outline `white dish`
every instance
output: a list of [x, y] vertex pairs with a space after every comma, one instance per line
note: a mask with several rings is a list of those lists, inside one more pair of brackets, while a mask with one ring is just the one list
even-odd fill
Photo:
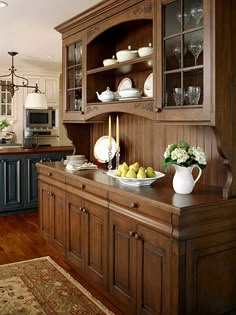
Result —
[[132, 50], [130, 45], [129, 47], [128, 45], [128, 49], [124, 50], [117, 51], [116, 54], [117, 60], [120, 62], [131, 60], [136, 58], [139, 57], [138, 52], [137, 50]]
[[145, 95], [149, 97], [153, 97], [153, 73], [151, 73], [147, 78], [145, 81], [144, 86], [144, 95]]
[[124, 89], [119, 91], [118, 93], [120, 97], [140, 97], [142, 93], [143, 92], [135, 88], [130, 88], [128, 89]]
[[138, 49], [138, 53], [140, 57], [142, 57], [150, 55], [153, 53], [153, 48], [151, 47], [151, 43], [148, 44], [150, 45], [145, 47], [141, 47]]
[[[107, 163], [109, 159], [108, 150], [109, 141], [109, 137], [108, 136], [104, 136], [100, 138], [99, 138], [95, 144], [94, 149], [94, 155], [97, 160], [101, 163]], [[115, 155], [116, 151], [116, 142], [113, 137], [112, 139], [111, 137], [112, 143], [111, 157], [112, 159]]]
[[117, 91], [119, 92], [119, 91], [128, 89], [132, 88], [132, 86], [133, 84], [131, 79], [127, 77], [128, 78], [125, 78], [119, 83]]
[[118, 98], [119, 101], [130, 100], [136, 100], [141, 98], [141, 96], [137, 97], [122, 97]]
[[123, 184], [131, 186], [146, 186], [150, 185], [156, 181], [157, 180], [165, 176], [166, 175], [160, 172], [156, 171], [155, 170], [156, 175], [155, 177], [149, 178], [141, 178], [139, 179], [135, 178], [131, 178], [119, 177], [115, 175], [116, 171], [117, 170], [112, 170], [107, 172], [107, 175], [112, 177], [118, 180]]
[[113, 59], [113, 56], [112, 58], [104, 59], [103, 61], [103, 65], [106, 66], [112, 65], [118, 63], [118, 61], [119, 60], [115, 59], [115, 55]]

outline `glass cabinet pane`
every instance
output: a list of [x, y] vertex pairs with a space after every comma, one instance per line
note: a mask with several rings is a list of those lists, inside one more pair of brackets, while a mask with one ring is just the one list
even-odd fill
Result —
[[66, 76], [67, 102], [66, 107], [67, 111], [82, 111], [82, 76], [83, 72], [82, 65], [82, 41], [80, 41], [67, 47], [67, 55]]
[[204, 16], [203, 7], [203, 1], [201, 0], [184, 0], [184, 13], [187, 18], [185, 24], [185, 30], [204, 26], [203, 25], [203, 14]]
[[200, 30], [199, 31], [195, 31], [190, 33], [187, 33], [184, 37], [184, 44], [186, 48], [187, 52], [184, 59], [184, 67], [190, 67], [194, 66], [203, 65], [203, 51], [204, 47], [203, 46], [203, 32], [204, 31]]
[[171, 38], [165, 41], [165, 54], [164, 52], [165, 58], [165, 70], [167, 71], [175, 69], [181, 68], [181, 60], [182, 56], [181, 43], [181, 38], [180, 36], [176, 36], [178, 37]]
[[163, 67], [164, 71], [163, 76], [163, 106], [167, 107], [174, 106], [176, 107], [203, 105], [203, 91], [204, 47], [204, 43], [203, 39], [204, 35], [203, 24], [203, 0], [177, 0], [163, 6], [164, 17], [164, 21], [163, 25], [164, 29], [163, 46]]
[[174, 34], [179, 33], [181, 30], [181, 16], [180, 18], [181, 12], [181, 1], [179, 0], [177, 0], [165, 6], [164, 7], [164, 14], [165, 18], [164, 23], [164, 36], [167, 37]]

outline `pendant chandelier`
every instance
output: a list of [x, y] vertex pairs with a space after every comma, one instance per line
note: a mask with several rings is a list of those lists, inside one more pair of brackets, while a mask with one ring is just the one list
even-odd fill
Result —
[[[17, 69], [15, 69], [14, 62], [14, 56], [18, 54], [18, 52], [8, 52], [8, 54], [12, 57], [12, 61], [11, 68], [9, 68], [10, 73], [6, 75], [1, 75], [0, 78], [4, 78], [11, 77], [11, 81], [0, 81], [0, 87], [6, 88], [6, 90], [10, 92], [12, 98], [17, 90], [18, 91], [20, 87], [27, 88], [32, 88], [35, 90], [31, 93], [28, 93], [26, 100], [25, 107], [26, 108], [44, 109], [48, 107], [47, 106], [45, 95], [39, 89], [37, 84], [34, 86], [29, 85], [29, 80], [16, 74]], [[21, 84], [16, 84], [14, 83], [14, 79], [15, 77], [23, 80]]]

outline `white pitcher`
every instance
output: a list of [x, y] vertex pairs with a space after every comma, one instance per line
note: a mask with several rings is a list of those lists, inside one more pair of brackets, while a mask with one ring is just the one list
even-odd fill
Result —
[[[191, 166], [187, 167], [183, 167], [178, 165], [173, 164], [173, 165], [175, 169], [175, 173], [173, 179], [173, 187], [175, 192], [181, 194], [190, 194], [192, 191], [196, 183], [199, 179], [202, 173], [202, 172], [201, 168], [197, 165], [195, 164]], [[194, 168], [198, 168], [199, 171], [197, 176], [195, 180], [193, 177], [192, 172]]]

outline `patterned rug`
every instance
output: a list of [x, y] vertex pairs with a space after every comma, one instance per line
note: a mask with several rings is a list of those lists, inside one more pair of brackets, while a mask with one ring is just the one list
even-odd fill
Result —
[[0, 314], [3, 315], [88, 315], [96, 315], [113, 314], [101, 302], [96, 299], [83, 287], [49, 257], [43, 257], [30, 260], [0, 266]]

